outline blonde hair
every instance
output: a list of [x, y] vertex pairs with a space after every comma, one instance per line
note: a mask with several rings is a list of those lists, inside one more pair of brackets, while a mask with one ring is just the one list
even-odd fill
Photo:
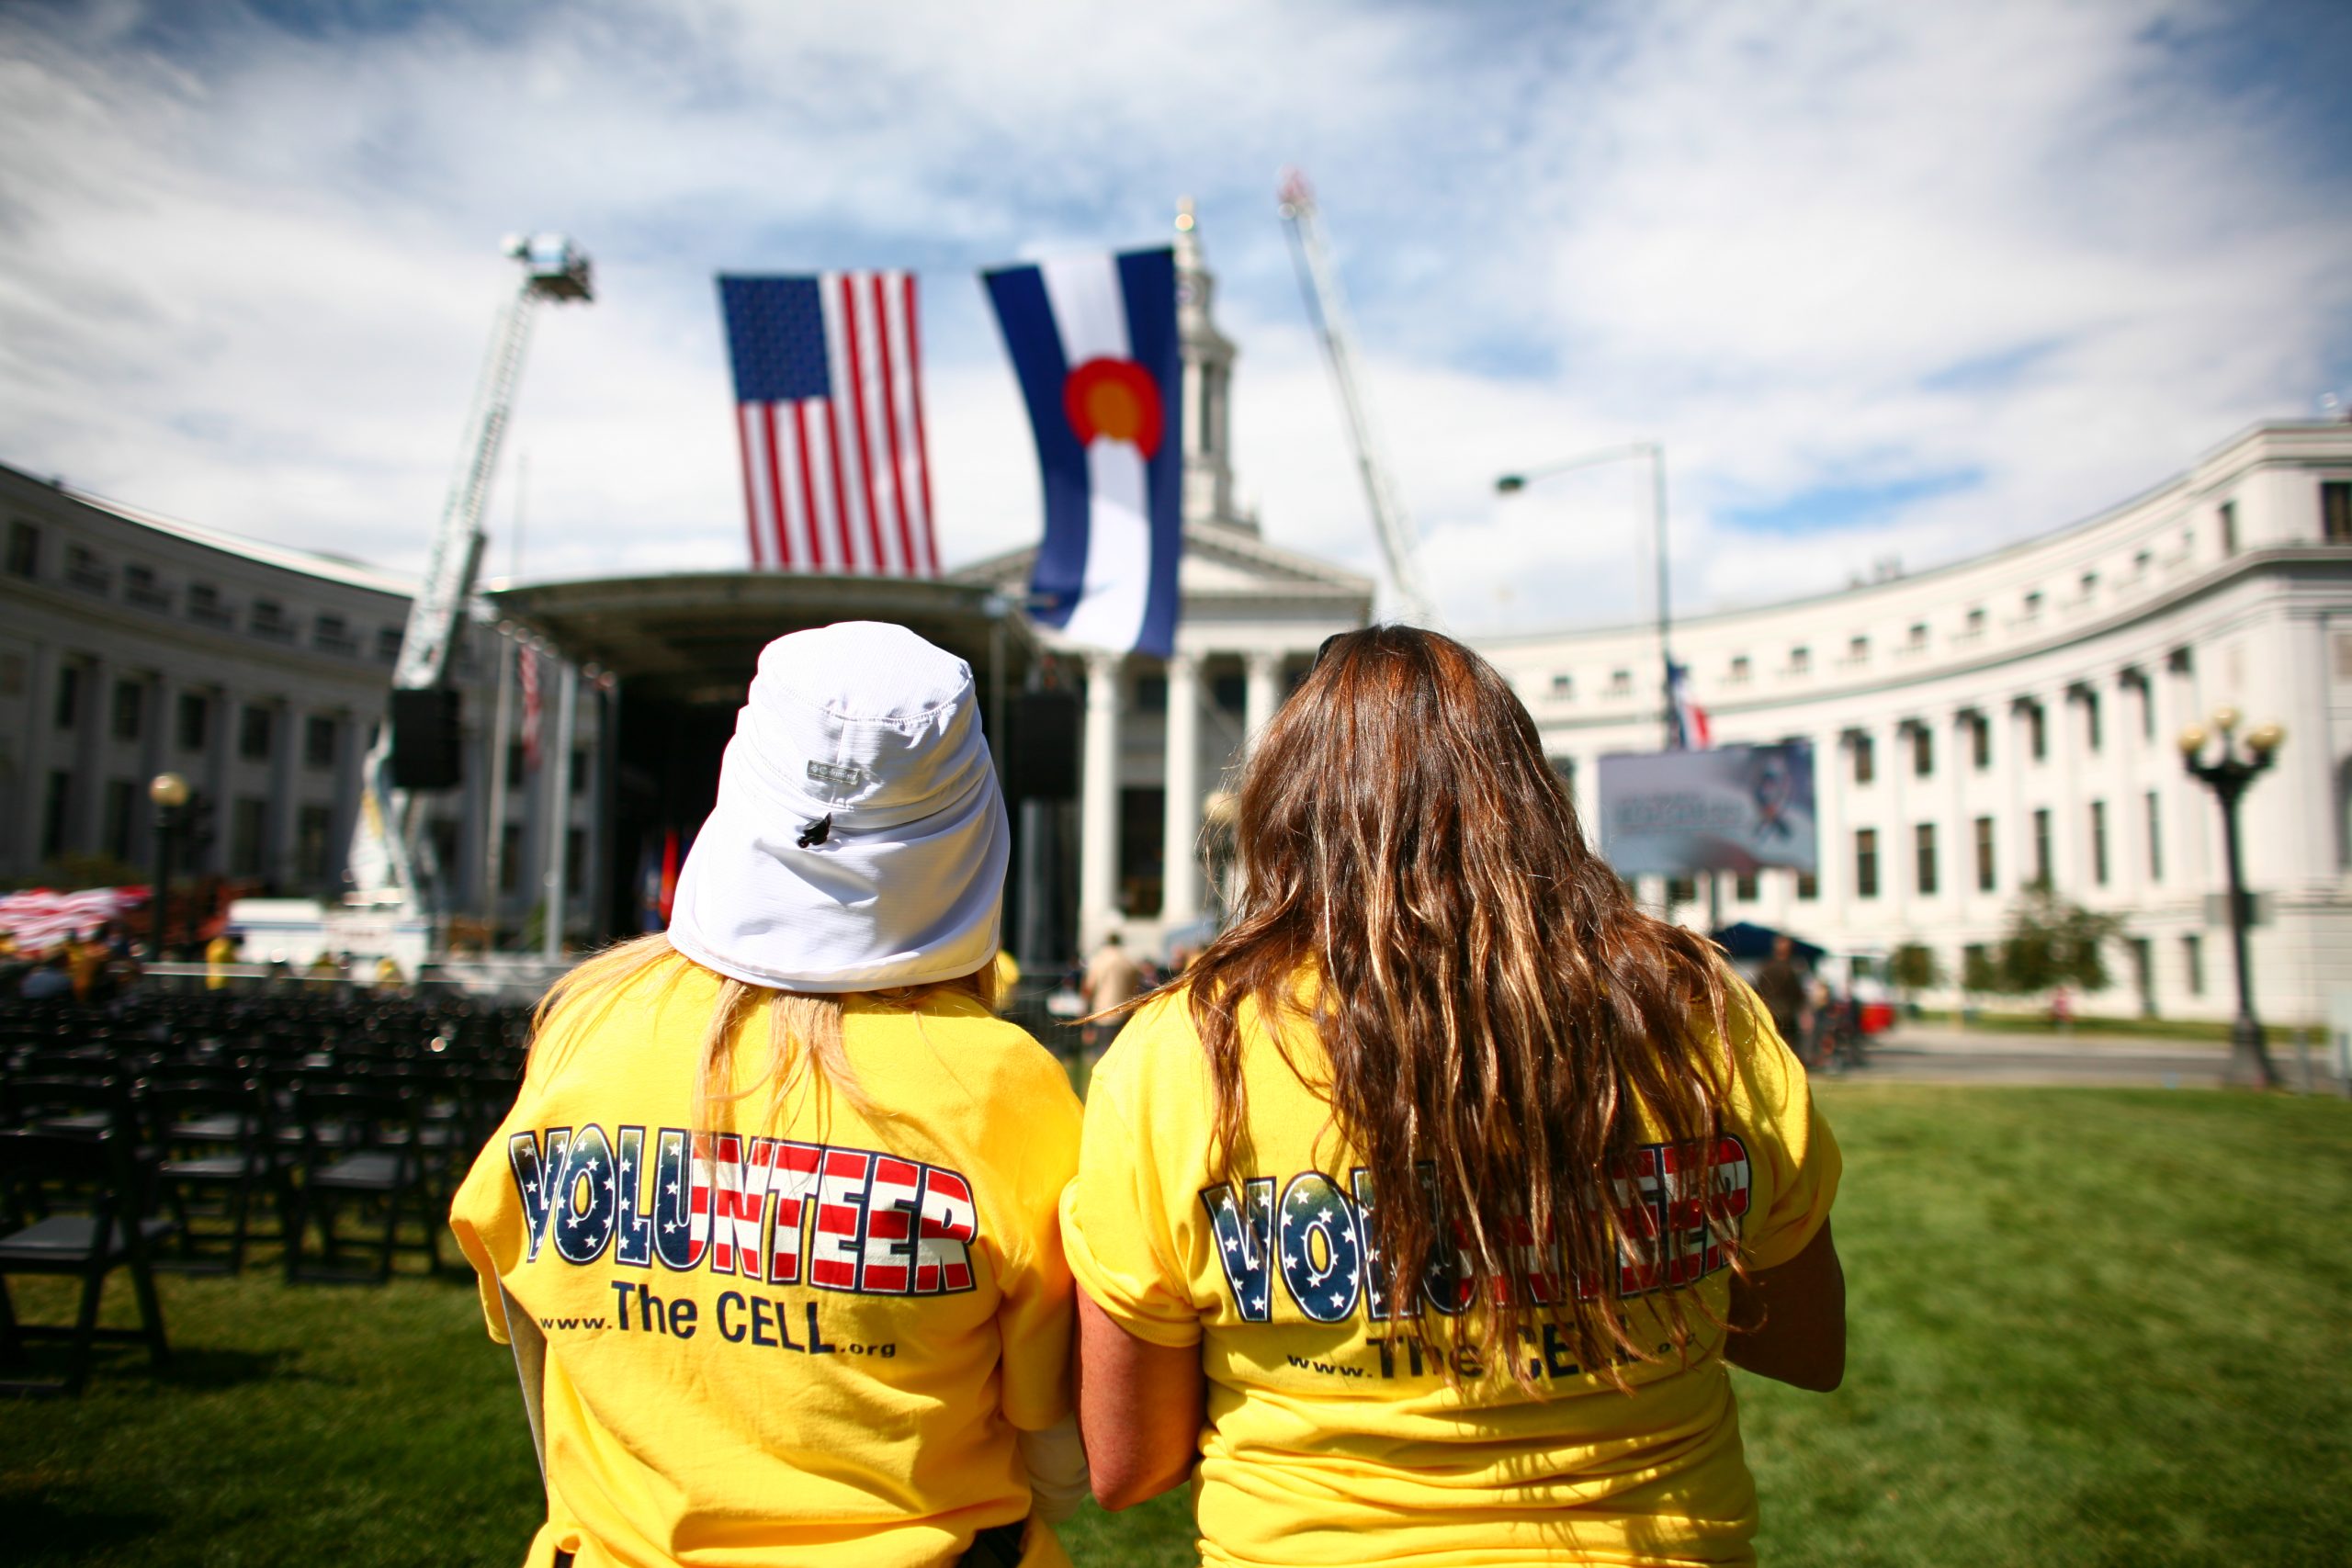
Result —
[[[666, 933], [653, 933], [621, 942], [591, 956], [552, 985], [534, 1012], [530, 1066], [542, 1066], [542, 1054], [575, 1047], [622, 994], [641, 983], [669, 987], [696, 969], [714, 975], [719, 987], [703, 1032], [695, 1067], [693, 1130], [708, 1133], [733, 1120], [732, 1108], [764, 1087], [769, 1090], [762, 1122], [780, 1125], [793, 1092], [821, 1082], [846, 1099], [864, 1116], [875, 1109], [855, 1078], [844, 1044], [843, 1013], [851, 994], [913, 1011], [936, 995], [967, 995], [993, 1010], [997, 987], [994, 960], [969, 975], [940, 982], [847, 994], [807, 993], [758, 986], [705, 969], [674, 947]], [[767, 1057], [756, 1077], [736, 1088], [735, 1043], [761, 1006], [768, 1007]]]

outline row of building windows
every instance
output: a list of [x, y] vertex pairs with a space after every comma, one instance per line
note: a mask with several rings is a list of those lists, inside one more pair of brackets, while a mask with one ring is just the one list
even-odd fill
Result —
[[[1981, 773], [1993, 766], [1993, 726], [1990, 717], [1978, 710], [1962, 713], [1959, 722], [1973, 768]], [[1934, 730], [1923, 721], [1905, 720], [1897, 732], [1907, 740], [1912, 773], [1919, 778], [1933, 777], [1935, 750]], [[2049, 747], [2048, 714], [2043, 704], [2030, 701], [2018, 704], [2024, 728], [2024, 744], [2030, 761], [2047, 761]], [[2071, 697], [2080, 709], [2086, 750], [2094, 755], [2103, 752], [2106, 738], [2103, 705], [2098, 692], [2083, 688]], [[1875, 739], [1868, 731], [1852, 731], [1847, 737], [1854, 784], [1871, 784], [1877, 776]], [[2154, 741], [2156, 713], [2152, 697], [2143, 682], [2139, 708], [2143, 739]]]
[[[297, 885], [316, 888], [330, 885], [341, 868], [331, 805], [311, 802], [295, 807], [289, 872]], [[270, 802], [264, 796], [239, 795], [227, 802], [225, 853], [220, 869], [232, 878], [259, 878], [267, 874], [266, 847]], [[144, 782], [119, 778], [106, 781], [101, 788], [96, 850], [128, 863], [138, 848], [133, 835], [146, 799]], [[40, 853], [46, 861], [64, 852], [75, 785], [73, 773], [61, 769], [49, 773], [40, 832]], [[525, 872], [526, 829], [520, 823], [508, 823], [503, 831], [500, 892], [518, 892]], [[435, 818], [429, 826], [444, 866], [459, 867], [458, 824], [448, 818]], [[582, 828], [566, 829], [566, 857], [574, 886], [586, 863], [586, 835]], [[586, 752], [574, 753], [575, 782], [583, 766]]]
[[[226, 701], [210, 693], [186, 690], [177, 694], [174, 711], [173, 739], [181, 750], [201, 751], [209, 748], [216, 704]], [[106, 719], [107, 732], [117, 740], [136, 741], [145, 733], [149, 683], [141, 680], [127, 679], [113, 682]], [[237, 708], [236, 753], [245, 761], [267, 761], [276, 754], [278, 714], [273, 706], [247, 703]], [[301, 758], [306, 767], [322, 771], [335, 768], [345, 719], [341, 716], [314, 714], [303, 716], [301, 728]], [[85, 699], [85, 671], [83, 665], [66, 662], [58, 671], [53, 720], [56, 729], [69, 733], [80, 728]]]
[[[19, 519], [9, 522], [4, 561], [7, 575], [26, 580], [36, 580], [41, 573], [42, 535], [37, 525]], [[300, 626], [282, 602], [257, 596], [246, 607], [246, 629], [254, 637], [289, 647], [300, 641]], [[60, 572], [69, 586], [98, 595], [112, 592], [113, 576], [103, 559], [87, 546], [68, 542]], [[362, 655], [362, 632], [340, 614], [322, 611], [311, 618], [308, 646], [316, 651], [355, 658]], [[213, 629], [234, 630], [237, 613], [214, 584], [191, 581], [186, 586], [186, 612], [189, 620]], [[153, 568], [141, 563], [127, 563], [121, 568], [124, 602], [141, 608], [170, 613], [173, 596]], [[405, 630], [400, 626], [379, 626], [374, 632], [373, 658], [386, 664], [396, 662]]]
[[[1933, 897], [1943, 891], [1937, 823], [1916, 823], [1912, 831], [1913, 890], [1921, 897]], [[2086, 839], [2091, 886], [2109, 886], [2112, 875], [2109, 811], [2107, 801], [2095, 799], [2087, 803]], [[1862, 827], [1853, 833], [1854, 893], [1858, 898], [1876, 898], [1882, 892], [1881, 842], [1879, 829]], [[1996, 823], [1992, 816], [1973, 818], [1972, 863], [1974, 889], [1990, 894], [1999, 888]], [[2143, 796], [2143, 854], [2148, 882], [2162, 883], [2165, 874], [2163, 845], [2161, 798], [2152, 790]], [[2023, 886], [2047, 885], [2052, 878], [2052, 820], [2051, 809], [2043, 807], [2031, 811], [2031, 870]]]
[[[2352, 545], [2352, 480], [2321, 480], [2322, 538], [2328, 544]], [[2216, 510], [2220, 553], [2226, 558], [2238, 552], [2235, 502], [2224, 502]], [[1931, 628], [1927, 621], [1910, 623], [1896, 650], [1905, 658], [1922, 656], [1930, 647]], [[2045, 605], [2045, 591], [2038, 588], [2024, 592], [2018, 600], [2019, 614], [2012, 625], [2021, 629], [2038, 625]], [[1870, 636], [1859, 633], [1849, 637], [1838, 668], [1858, 670], [1870, 662], [1873, 644]], [[1955, 644], [1970, 645], [1983, 638], [1988, 626], [1988, 612], [1982, 605], [1967, 608]], [[2096, 603], [2103, 581], [2098, 570], [2083, 570], [2075, 581], [2077, 595], [2071, 607], [2086, 608]], [[1808, 643], [1791, 647], [1781, 673], [1792, 678], [1812, 673], [1815, 649]], [[1736, 687], [1751, 682], [1756, 673], [1752, 656], [1743, 653], [1729, 658], [1724, 683]], [[1564, 672], [1550, 676], [1548, 694], [1555, 701], [1572, 701], [1576, 694], [1575, 677]], [[2154, 567], [2154, 551], [2141, 548], [2132, 558], [2132, 569], [2125, 582], [2143, 581]], [[1630, 671], [1613, 670], [1607, 691], [1611, 697], [1629, 697], [1634, 690]], [[2183, 559], [2194, 552], [2193, 530], [2183, 534]]]
[[[228, 803], [223, 873], [232, 877], [258, 877], [264, 874], [269, 804], [266, 797], [247, 795], [232, 798]], [[291, 873], [304, 886], [324, 886], [338, 865], [333, 836], [333, 807], [325, 804], [302, 804], [295, 807]], [[147, 793], [143, 780], [114, 779], [106, 781], [100, 791], [96, 850], [119, 861], [130, 863], [134, 851], [134, 832]], [[40, 854], [45, 861], [64, 852], [75, 784], [72, 772], [58, 769], [48, 775], [40, 833]]]
[[[236, 751], [241, 760], [266, 762], [275, 755], [278, 715], [271, 705], [243, 703], [237, 710]], [[139, 680], [119, 680], [113, 683], [107, 720], [107, 731], [117, 740], [136, 741], [144, 732], [148, 684]], [[209, 747], [216, 696], [192, 691], [177, 694], [173, 739], [181, 750], [202, 751]], [[340, 715], [304, 715], [301, 725], [301, 761], [314, 772], [336, 768], [345, 719]], [[83, 668], [69, 663], [60, 669], [54, 720], [58, 730], [71, 732], [78, 728], [83, 702]], [[517, 741], [507, 748], [504, 778], [508, 788], [521, 788], [531, 765], [524, 746]], [[578, 797], [587, 790], [592, 750], [575, 747], [569, 761], [569, 789]]]
[[[1923, 821], [1913, 826], [1911, 840], [1913, 889], [1919, 897], [1938, 897], [1944, 889], [1939, 824]], [[1857, 898], [1877, 898], [1884, 889], [1881, 830], [1871, 827], [1852, 830], [1853, 888]], [[1992, 816], [1980, 816], [1971, 819], [1971, 868], [1975, 891], [1996, 893], [1999, 888], [1996, 821]], [[2087, 844], [2091, 884], [2101, 888], [2111, 885], [2112, 870], [2108, 802], [2095, 799], [2087, 805]], [[2143, 855], [2149, 883], [2162, 883], [2165, 875], [2160, 796], [2152, 790], [2143, 798]], [[2021, 886], [2047, 885], [2052, 878], [2052, 816], [2046, 807], [2031, 811], [2031, 872]], [[1695, 877], [1668, 877], [1666, 897], [1675, 904], [1694, 903], [1699, 894]], [[1759, 876], [1750, 872], [1731, 878], [1734, 900], [1752, 904], [1759, 898]], [[1801, 873], [1795, 877], [1794, 895], [1799, 901], [1814, 901], [1819, 895], [1817, 877]]]

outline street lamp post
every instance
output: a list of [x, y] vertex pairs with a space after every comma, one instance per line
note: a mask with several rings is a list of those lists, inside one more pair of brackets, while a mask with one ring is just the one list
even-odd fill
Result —
[[1611, 462], [1642, 457], [1650, 463], [1652, 479], [1651, 516], [1655, 553], [1657, 633], [1659, 646], [1664, 745], [1670, 750], [1675, 746], [1677, 731], [1672, 679], [1667, 490], [1665, 457], [1662, 443], [1644, 441], [1603, 448], [1537, 468], [1502, 475], [1495, 481], [1498, 492], [1508, 496], [1522, 491], [1534, 481]]
[[2239, 1087], [2273, 1088], [2280, 1082], [2267, 1055], [2264, 1032], [2255, 1012], [2249, 960], [2250, 900], [2245, 887], [2239, 829], [2239, 803], [2252, 782], [2270, 767], [2286, 731], [2275, 722], [2262, 724], [2246, 734], [2244, 756], [2233, 742], [2240, 716], [2234, 709], [2224, 707], [2213, 714], [2211, 724], [2220, 739], [2220, 755], [2212, 763], [2201, 760], [2210, 736], [2204, 727], [2191, 724], [2179, 734], [2178, 743], [2188, 772], [2212, 791], [2222, 814], [2230, 922], [2237, 987], [2237, 1010], [2232, 1032], [2232, 1055], [2225, 1081]]
[[164, 958], [168, 892], [172, 870], [172, 851], [191, 791], [187, 780], [177, 773], [161, 773], [151, 781], [149, 794], [155, 811], [155, 844], [156, 875], [151, 897], [152, 920], [151, 962], [161, 963]]

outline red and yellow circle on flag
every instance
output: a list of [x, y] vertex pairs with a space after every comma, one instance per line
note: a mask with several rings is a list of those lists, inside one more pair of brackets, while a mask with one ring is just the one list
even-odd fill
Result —
[[1147, 460], [1155, 455], [1164, 430], [1164, 410], [1159, 391], [1150, 374], [1134, 360], [1103, 356], [1085, 361], [1069, 373], [1063, 389], [1064, 409], [1070, 426], [1083, 445], [1100, 439], [1121, 441], [1134, 445]]

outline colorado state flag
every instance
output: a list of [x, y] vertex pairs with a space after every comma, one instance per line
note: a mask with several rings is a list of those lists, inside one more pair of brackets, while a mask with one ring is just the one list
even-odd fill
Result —
[[1178, 565], [1182, 551], [1182, 373], [1172, 249], [1076, 256], [982, 274], [1028, 407], [1040, 459], [1046, 530], [1032, 579], [1032, 617], [1086, 646], [1168, 656], [1172, 650], [1178, 610]]

